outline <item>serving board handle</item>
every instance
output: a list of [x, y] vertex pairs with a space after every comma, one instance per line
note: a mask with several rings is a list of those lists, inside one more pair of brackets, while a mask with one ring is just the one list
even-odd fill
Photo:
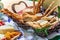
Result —
[[29, 6], [23, 1], [18, 2], [20, 3], [14, 3], [12, 6], [12, 10], [14, 13], [18, 13], [17, 12], [15, 8], [16, 5], [20, 5], [22, 3], [27, 7]]

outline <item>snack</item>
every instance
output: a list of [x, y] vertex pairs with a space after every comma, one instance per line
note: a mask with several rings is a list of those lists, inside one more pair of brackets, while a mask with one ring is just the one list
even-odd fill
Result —
[[4, 34], [0, 34], [0, 40], [13, 40], [19, 37], [20, 35], [21, 37], [21, 33], [17, 31], [12, 31], [14, 32], [7, 32]]
[[4, 26], [0, 26], [0, 39], [3, 40], [15, 40], [13, 39], [17, 38], [21, 36], [21, 32], [18, 31], [13, 28], [15, 27], [5, 25]]
[[[3, 9], [2, 11], [7, 15], [10, 17], [11, 17], [19, 22], [19, 23], [24, 24], [23, 26], [26, 27], [24, 25], [28, 25], [29, 28], [31, 26], [34, 30], [36, 34], [37, 32], [37, 35], [44, 37], [45, 37], [53, 32], [55, 32], [55, 29], [58, 30], [56, 26], [58, 26], [60, 23], [58, 21], [58, 17], [55, 15], [54, 14], [55, 11], [54, 11], [58, 6], [59, 5], [54, 6], [51, 10], [52, 5], [55, 3], [54, 1], [50, 4], [48, 8], [43, 11], [41, 10], [43, 7], [42, 5], [43, 5], [44, 0], [40, 0], [38, 1], [38, 5], [36, 4], [35, 6], [35, 1], [33, 0], [33, 6], [30, 10], [29, 9], [28, 7], [27, 9], [22, 11], [22, 14], [18, 15], [20, 14], [11, 13], [8, 9]], [[41, 15], [39, 17], [39, 12]], [[30, 11], [26, 11], [27, 10], [29, 10]], [[58, 28], [60, 28], [59, 26]], [[31, 10], [32, 10], [32, 11], [31, 12]], [[42, 13], [43, 12], [43, 15]], [[53, 15], [52, 16], [52, 14], [53, 14]], [[60, 20], [59, 19], [59, 21], [60, 21]], [[41, 7], [42, 7], [42, 8], [41, 8]]]
[[14, 31], [15, 30], [14, 27], [5, 25], [1, 26], [0, 27], [0, 33], [6, 33], [8, 31]]
[[21, 36], [21, 33], [17, 31], [12, 31], [14, 32], [6, 32], [5, 34], [6, 40], [13, 40], [18, 37]]

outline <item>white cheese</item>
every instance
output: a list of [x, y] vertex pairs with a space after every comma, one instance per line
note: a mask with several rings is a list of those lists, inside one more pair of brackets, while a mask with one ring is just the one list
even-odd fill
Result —
[[54, 17], [54, 16], [55, 15], [51, 15], [47, 17], [50, 19]]
[[40, 23], [40, 25], [44, 25], [48, 23], [48, 21], [44, 21]]
[[40, 23], [46, 21], [44, 20], [39, 20], [36, 22]]
[[41, 26], [44, 27], [50, 24], [49, 23], [49, 22], [44, 20], [40, 20], [36, 22], [40, 23]]
[[42, 16], [42, 14], [41, 13], [37, 13], [36, 16]]
[[49, 22], [44, 20], [40, 20], [36, 22], [40, 23], [40, 25], [43, 25]]

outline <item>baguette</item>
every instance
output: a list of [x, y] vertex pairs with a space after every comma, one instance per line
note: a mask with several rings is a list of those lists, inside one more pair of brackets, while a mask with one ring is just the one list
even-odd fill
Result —
[[51, 9], [46, 15], [47, 16], [48, 16], [59, 6], [57, 5]]
[[45, 16], [47, 13], [55, 2], [56, 1], [52, 1], [52, 2], [46, 10], [44, 14]]

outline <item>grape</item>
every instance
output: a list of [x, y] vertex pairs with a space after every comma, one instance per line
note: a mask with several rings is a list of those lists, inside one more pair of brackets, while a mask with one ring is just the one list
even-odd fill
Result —
[[56, 17], [58, 13], [55, 11], [50, 15], [55, 15]]
[[41, 12], [41, 14], [44, 14], [44, 12]]
[[45, 9], [42, 5], [40, 11], [42, 14], [45, 12]]

